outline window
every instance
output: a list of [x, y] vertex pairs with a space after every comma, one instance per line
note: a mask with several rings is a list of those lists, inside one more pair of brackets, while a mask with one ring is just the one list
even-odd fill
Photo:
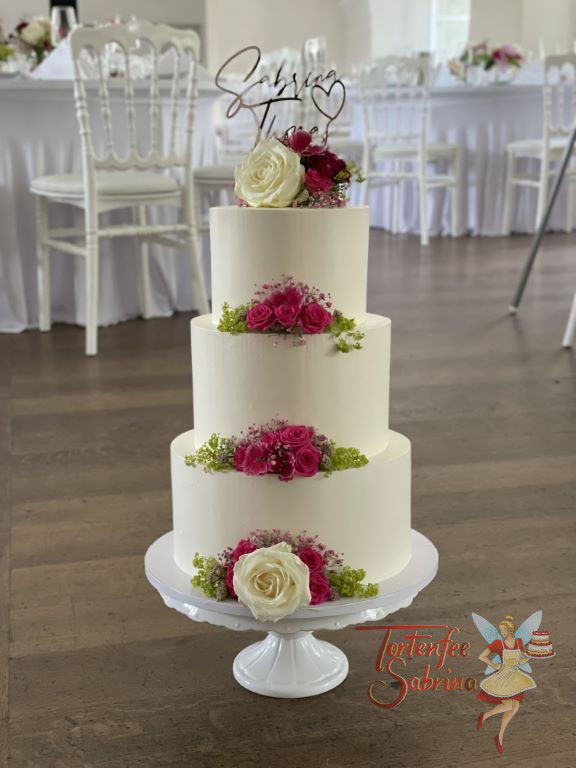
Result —
[[432, 0], [431, 29], [430, 47], [437, 61], [442, 61], [459, 56], [468, 43], [470, 20], [470, 0]]

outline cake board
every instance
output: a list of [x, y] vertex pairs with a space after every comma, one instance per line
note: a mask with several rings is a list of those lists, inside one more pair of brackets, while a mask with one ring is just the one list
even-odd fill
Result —
[[338, 686], [347, 677], [349, 665], [346, 656], [335, 645], [314, 637], [313, 630], [338, 630], [350, 625], [379, 620], [411, 604], [416, 595], [434, 579], [438, 566], [438, 552], [432, 543], [419, 532], [411, 530], [411, 559], [402, 571], [379, 584], [379, 595], [369, 598], [347, 598], [301, 608], [280, 621], [270, 622], [256, 620], [247, 607], [234, 600], [220, 601], [205, 596], [202, 591], [191, 586], [190, 576], [178, 568], [173, 557], [173, 532], [166, 533], [150, 546], [145, 557], [146, 577], [162, 598], [165, 604], [192, 619], [238, 631], [259, 631], [268, 633], [265, 639], [249, 646], [237, 655], [233, 665], [233, 674], [238, 683], [254, 693], [277, 698], [300, 698], [322, 694]]

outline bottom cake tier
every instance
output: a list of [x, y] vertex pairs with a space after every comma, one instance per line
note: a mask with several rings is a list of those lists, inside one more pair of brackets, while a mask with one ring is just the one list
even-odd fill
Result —
[[402, 435], [391, 431], [387, 450], [371, 458], [367, 466], [333, 473], [329, 477], [319, 474], [311, 478], [297, 478], [283, 483], [274, 475], [252, 477], [235, 471], [208, 474], [200, 467], [185, 466], [185, 456], [195, 451], [194, 434], [193, 429], [178, 436], [171, 444], [171, 459], [175, 562], [182, 571], [194, 575], [192, 562], [195, 554], [216, 555], [254, 530], [277, 528], [295, 533], [305, 530], [318, 535], [321, 542], [344, 554], [345, 562], [352, 567], [365, 569], [367, 581], [377, 582], [393, 576], [404, 568], [410, 559], [411, 457], [410, 441]]

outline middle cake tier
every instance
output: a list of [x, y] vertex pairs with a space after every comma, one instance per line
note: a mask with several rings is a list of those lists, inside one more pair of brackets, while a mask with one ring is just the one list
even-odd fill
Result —
[[358, 328], [365, 334], [361, 349], [346, 353], [336, 350], [333, 338], [328, 334], [306, 335], [301, 344], [295, 337], [256, 333], [233, 335], [217, 330], [209, 314], [191, 320], [194, 418], [196, 448], [206, 442], [214, 432], [227, 437], [240, 434], [253, 424], [262, 425], [275, 418], [313, 427], [326, 434], [339, 445], [356, 448], [368, 455], [375, 455], [385, 450], [388, 442], [390, 342], [390, 319], [370, 314]]

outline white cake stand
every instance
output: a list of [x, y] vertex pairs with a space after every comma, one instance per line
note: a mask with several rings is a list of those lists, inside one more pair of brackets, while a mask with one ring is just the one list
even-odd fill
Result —
[[277, 698], [297, 698], [317, 695], [328, 691], [340, 684], [347, 677], [349, 665], [346, 656], [332, 644], [315, 638], [312, 630], [340, 629], [349, 625], [378, 620], [411, 604], [416, 595], [432, 581], [438, 569], [438, 553], [433, 544], [420, 533], [412, 530], [412, 556], [407, 566], [397, 575], [380, 583], [378, 596], [371, 598], [350, 598], [302, 608], [278, 622], [257, 621], [246, 606], [232, 600], [218, 602], [190, 585], [190, 576], [175, 566], [171, 531], [152, 543], [145, 556], [145, 569], [147, 578], [160, 594], [166, 605], [193, 619], [239, 631], [253, 630], [269, 632], [265, 639], [249, 646], [238, 654], [233, 665], [233, 674], [238, 683], [252, 692]]

